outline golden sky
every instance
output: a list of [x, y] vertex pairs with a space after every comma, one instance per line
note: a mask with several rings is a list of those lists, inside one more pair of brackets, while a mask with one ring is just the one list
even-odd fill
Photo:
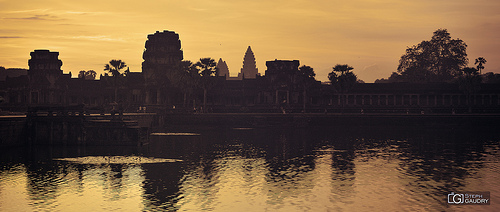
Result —
[[104, 73], [104, 64], [113, 59], [120, 59], [126, 62], [132, 71], [141, 72], [142, 55], [147, 35], [157, 31], [170, 30], [179, 33], [185, 60], [196, 61], [203, 57], [221, 58], [227, 62], [231, 75], [235, 77], [242, 67], [243, 57], [247, 47], [251, 46], [255, 56], [259, 73], [264, 74], [266, 61], [277, 59], [298, 59], [301, 64], [313, 67], [319, 80], [326, 81], [327, 75], [336, 64], [350, 64], [360, 79], [370, 82], [382, 77], [387, 78], [397, 67], [399, 59], [407, 47], [431, 38], [434, 31], [440, 28], [448, 29], [452, 37], [464, 40], [468, 46], [469, 65], [474, 66], [474, 59], [482, 56], [488, 61], [482, 71], [500, 73], [500, 0], [420, 0], [416, 1], [398, 0], [254, 0], [250, 1], [236, 0], [170, 0], [118, 1], [96, 0], [75, 1], [61, 0], [0, 0], [0, 65], [9, 68], [27, 68], [30, 51], [37, 49], [47, 49], [60, 52], [59, 58], [64, 62], [62, 68], [65, 73], [72, 72], [74, 77], [80, 70], [94, 70], [99, 74]]

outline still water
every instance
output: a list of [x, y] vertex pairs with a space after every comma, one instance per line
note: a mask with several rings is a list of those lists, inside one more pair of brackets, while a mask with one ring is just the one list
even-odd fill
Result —
[[[437, 127], [427, 128], [401, 127], [351, 126], [339, 127], [311, 128], [273, 128], [269, 129], [233, 128], [216, 129], [212, 128], [159, 130], [151, 135], [150, 144], [142, 147], [78, 147], [26, 148], [2, 150], [0, 158], [0, 211], [287, 211], [500, 211], [500, 132], [494, 129]], [[447, 193], [465, 191], [489, 191], [491, 195], [491, 205], [479, 206], [475, 205], [459, 206], [447, 204]]]

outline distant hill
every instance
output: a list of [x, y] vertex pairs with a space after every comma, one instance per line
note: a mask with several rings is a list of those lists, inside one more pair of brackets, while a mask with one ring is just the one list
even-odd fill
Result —
[[0, 81], [5, 81], [5, 80], [7, 76], [11, 78], [13, 77], [17, 77], [23, 75], [27, 75], [27, 69], [17, 68], [10, 68], [6, 69], [6, 68], [0, 66]]

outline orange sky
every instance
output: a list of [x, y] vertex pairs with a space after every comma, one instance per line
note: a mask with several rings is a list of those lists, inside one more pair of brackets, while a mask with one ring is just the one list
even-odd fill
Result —
[[26, 0], [20, 1], [0, 0], [0, 65], [9, 68], [28, 68], [29, 53], [35, 49], [47, 49], [60, 52], [60, 58], [63, 62], [62, 68], [65, 73], [72, 72], [74, 77], [79, 70], [94, 70], [99, 74], [103, 73], [104, 64], [113, 59], [121, 59], [129, 65], [131, 71], [141, 71], [142, 55], [147, 35], [156, 31], [171, 30], [179, 33], [185, 59], [195, 61], [202, 57], [223, 58], [227, 63], [233, 77], [241, 70], [244, 53], [249, 45], [253, 49], [260, 74], [265, 74], [265, 61], [277, 59], [299, 59], [302, 65], [308, 65], [314, 68], [318, 80], [327, 81], [327, 75], [335, 64], [350, 64], [360, 79], [370, 82], [382, 77], [387, 78], [397, 67], [399, 59], [407, 47], [417, 44], [423, 40], [429, 40], [436, 29], [447, 28], [453, 38], [460, 38], [468, 44], [467, 50], [472, 67], [475, 58], [482, 56], [488, 61], [483, 71], [500, 73], [500, 0], [424, 0], [414, 1], [392, 0], [352, 0], [348, 1], [332, 0], [255, 0], [251, 1], [235, 0], [190, 0], [176, 1], [172, 0], [120, 1], [93, 0], [79, 1], [57, 0]]

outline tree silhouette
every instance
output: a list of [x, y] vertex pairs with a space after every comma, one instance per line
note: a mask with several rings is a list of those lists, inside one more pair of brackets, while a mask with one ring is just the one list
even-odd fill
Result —
[[192, 62], [188, 60], [184, 60], [177, 64], [173, 70], [168, 74], [169, 79], [173, 86], [179, 89], [183, 94], [183, 107], [186, 107], [186, 104], [192, 93], [194, 92], [195, 88], [200, 87], [199, 82], [200, 75], [199, 71]]
[[95, 80], [96, 75], [97, 73], [93, 70], [86, 71], [82, 70], [81, 70], [78, 75], [78, 78], [88, 80]]
[[500, 83], [500, 74], [496, 74], [492, 72], [489, 72], [482, 75], [481, 74], [482, 78], [482, 83]]
[[85, 77], [85, 71], [83, 70], [81, 70], [78, 75], [79, 80], [80, 79], [84, 79]]
[[86, 72], [85, 75], [85, 79], [90, 80], [95, 80], [97, 74], [94, 70], [90, 70]]
[[480, 88], [481, 79], [481, 75], [478, 74], [478, 70], [475, 68], [469, 67], [465, 67], [467, 68], [462, 69], [459, 78], [458, 83], [459, 81], [459, 88], [463, 91], [466, 96], [467, 100], [467, 104], [469, 108], [469, 112], [472, 112], [471, 107], [471, 102], [472, 98], [471, 98]]
[[486, 58], [480, 57], [476, 59], [475, 60], [475, 65], [477, 65], [477, 67], [476, 67], [479, 72], [479, 74], [481, 74], [481, 70], [485, 68], [484, 67], [483, 64], [487, 62], [485, 59]]
[[214, 59], [210, 58], [201, 58], [200, 61], [195, 64], [195, 66], [200, 72], [201, 76], [200, 80], [200, 84], [203, 89], [203, 110], [206, 110], [207, 96], [208, 90], [215, 86], [216, 80], [215, 75], [216, 77], [216, 63]]
[[333, 71], [328, 74], [328, 77], [330, 81], [336, 92], [340, 93], [341, 99], [342, 108], [344, 107], [345, 103], [345, 95], [354, 85], [357, 81], [357, 77], [351, 70], [355, 69], [354, 68], [346, 64], [342, 65], [338, 64], [334, 67], [333, 66]]
[[[194, 93], [195, 88], [199, 86], [200, 77], [199, 72], [199, 71], [194, 64], [190, 61], [182, 61], [181, 64], [181, 71], [182, 83], [180, 87], [184, 92], [184, 107], [186, 103], [186, 101], [190, 96], [190, 95]], [[195, 105], [192, 106], [195, 107]]]
[[105, 64], [105, 68], [104, 70], [108, 71], [111, 75], [115, 77], [117, 76], [121, 76], [122, 74], [120, 71], [126, 67], [127, 67], [126, 63], [121, 60], [116, 60], [112, 59], [114, 60], [109, 61], [109, 64]]
[[121, 70], [128, 66], [121, 60], [116, 60], [112, 59], [114, 60], [109, 61], [109, 64], [105, 64], [105, 68], [104, 70], [109, 72], [111, 75], [113, 79], [112, 81], [114, 89], [115, 89], [114, 94], [114, 100], [118, 102], [117, 98], [118, 88], [122, 77], [127, 75], [129, 71], [129, 69], [128, 69], [122, 73], [121, 74]]
[[304, 65], [300, 67], [298, 72], [297, 73], [297, 79], [299, 83], [299, 84], [303, 89], [303, 109], [304, 113], [306, 111], [307, 93], [308, 88], [310, 88], [316, 81], [314, 77], [316, 76], [316, 75], [312, 67]]
[[328, 77], [331, 83], [334, 87], [336, 91], [340, 93], [344, 93], [348, 92], [357, 81], [357, 77], [351, 70], [355, 69], [347, 64], [343, 65], [337, 64], [334, 68], [333, 66], [333, 71], [328, 74]]
[[405, 54], [401, 56], [398, 68], [398, 73], [401, 74], [406, 81], [430, 81], [443, 82], [451, 80], [461, 72], [459, 71], [466, 66], [468, 62], [466, 51], [467, 46], [464, 41], [457, 39], [451, 39], [450, 35], [446, 29], [438, 29], [434, 34], [430, 41], [423, 41], [417, 45], [407, 48]]

